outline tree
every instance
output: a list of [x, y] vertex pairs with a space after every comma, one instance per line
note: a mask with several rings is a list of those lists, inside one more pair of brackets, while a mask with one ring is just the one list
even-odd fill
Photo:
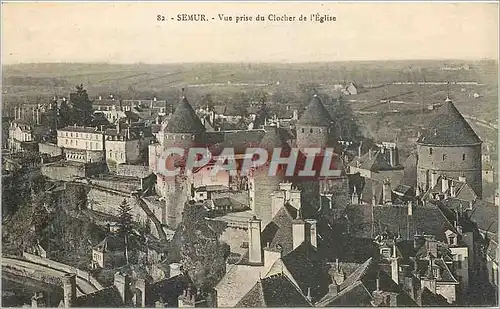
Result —
[[92, 126], [93, 112], [92, 101], [90, 101], [86, 89], [85, 90], [82, 84], [76, 86], [76, 92], [71, 95], [71, 103], [73, 107], [75, 118], [75, 123], [80, 126]]
[[218, 239], [224, 228], [224, 227], [206, 219], [207, 211], [202, 204], [190, 202], [185, 205], [182, 221], [178, 228], [176, 237], [179, 241], [180, 245], [180, 254], [182, 267], [188, 274], [197, 288], [203, 293], [210, 293], [215, 286], [225, 274], [225, 261], [229, 254], [229, 246]]
[[129, 256], [128, 251], [129, 239], [133, 231], [132, 216], [130, 213], [131, 212], [131, 208], [125, 198], [119, 207], [118, 211], [118, 215], [119, 219], [118, 224], [119, 229], [118, 234], [124, 239], [125, 249], [124, 253], [125, 255], [126, 263], [129, 264]]
[[67, 126], [72, 125], [73, 123], [74, 118], [73, 111], [68, 104], [66, 100], [63, 100], [61, 104], [57, 113], [57, 128], [63, 128]]

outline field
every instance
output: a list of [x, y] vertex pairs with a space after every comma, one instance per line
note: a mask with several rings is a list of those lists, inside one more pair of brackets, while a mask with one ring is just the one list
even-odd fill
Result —
[[[497, 124], [498, 92], [497, 62], [493, 61], [381, 61], [377, 62], [345, 62], [290, 64], [194, 64], [160, 65], [134, 64], [127, 65], [111, 64], [24, 64], [3, 66], [3, 110], [17, 104], [45, 102], [55, 95], [67, 95], [78, 84], [83, 83], [92, 97], [114, 95], [125, 99], [158, 97], [173, 102], [179, 99], [181, 89], [185, 88], [189, 101], [197, 107], [205, 95], [210, 94], [215, 104], [238, 105], [241, 92], [250, 100], [255, 100], [260, 93], [268, 94], [268, 101], [279, 97], [295, 108], [303, 108], [308, 101], [304, 94], [305, 89], [316, 88], [318, 92], [329, 94], [334, 93], [334, 85], [351, 81], [364, 86], [364, 91], [356, 95], [345, 97], [355, 112], [366, 134], [379, 140], [390, 139], [404, 142], [415, 135], [419, 127], [425, 126], [425, 122], [429, 117], [428, 105], [443, 102], [449, 92], [458, 109], [465, 115], [479, 119], [482, 124], [471, 121], [483, 139], [496, 146], [497, 137], [496, 130], [487, 127]], [[445, 84], [393, 84], [399, 82], [408, 83], [424, 82], [452, 82], [449, 87]], [[477, 84], [458, 85], [453, 82], [473, 82]], [[473, 93], [478, 93], [480, 97], [474, 98]], [[454, 70], [442, 70], [450, 67]]]

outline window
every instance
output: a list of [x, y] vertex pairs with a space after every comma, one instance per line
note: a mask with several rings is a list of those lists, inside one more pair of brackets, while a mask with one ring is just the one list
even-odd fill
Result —
[[123, 153], [121, 153], [120, 156], [121, 159], [123, 159]]
[[70, 145], [73, 145], [73, 140], [70, 140]]
[[66, 144], [68, 144], [68, 139], [65, 140]]
[[76, 137], [78, 138], [78, 133], [76, 133]]
[[310, 132], [311, 133], [313, 133], [313, 129], [311, 127]]
[[442, 157], [443, 162], [446, 158], [446, 154], [443, 154]]
[[305, 131], [303, 127], [301, 130], [301, 133], [304, 133]]
[[78, 145], [78, 140], [75, 140], [75, 145]]
[[432, 155], [433, 151], [433, 149], [431, 148], [429, 148], [429, 155]]
[[462, 160], [465, 161], [466, 155], [467, 154], [463, 154], [462, 156]]

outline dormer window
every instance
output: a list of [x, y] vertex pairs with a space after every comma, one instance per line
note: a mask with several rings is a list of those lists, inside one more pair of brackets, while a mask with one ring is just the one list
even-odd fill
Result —
[[453, 231], [449, 230], [448, 229], [445, 233], [448, 244], [448, 245], [453, 246], [457, 245], [458, 244], [457, 235]]
[[305, 129], [303, 127], [301, 130], [301, 133], [305, 133]]
[[310, 132], [311, 133], [313, 133], [313, 129], [311, 127]]
[[390, 248], [382, 248], [380, 251], [381, 256], [385, 258], [390, 258], [391, 254], [391, 252]]

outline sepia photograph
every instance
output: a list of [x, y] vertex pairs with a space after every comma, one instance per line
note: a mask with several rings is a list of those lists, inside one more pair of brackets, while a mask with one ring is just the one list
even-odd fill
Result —
[[499, 307], [498, 237], [500, 194], [498, 176], [499, 1], [400, 2], [210, 1], [134, 2], [1, 1], [2, 212], [1, 241], [1, 307], [208, 307]]

